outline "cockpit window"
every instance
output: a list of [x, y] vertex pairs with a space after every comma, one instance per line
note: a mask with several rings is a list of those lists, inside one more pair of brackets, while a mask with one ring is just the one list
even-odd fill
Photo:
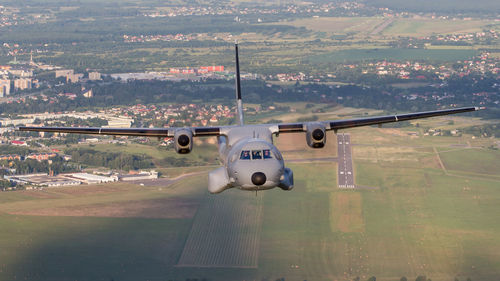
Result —
[[245, 160], [250, 160], [250, 151], [248, 150], [244, 150], [241, 152], [240, 159]]
[[273, 155], [270, 149], [266, 149], [262, 150], [242, 150], [240, 156], [239, 160], [251, 160], [249, 159], [255, 160], [268, 159], [272, 159], [273, 157]]
[[262, 159], [262, 151], [260, 150], [252, 150], [252, 159], [254, 160], [258, 159]]
[[263, 150], [263, 158], [266, 159], [270, 159], [272, 158], [271, 153], [272, 152], [268, 149], [264, 149], [266, 150]]

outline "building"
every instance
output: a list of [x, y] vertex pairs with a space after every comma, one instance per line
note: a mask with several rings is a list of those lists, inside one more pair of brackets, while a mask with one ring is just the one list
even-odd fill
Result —
[[207, 70], [209, 72], [223, 72], [224, 70], [224, 66], [220, 65], [216, 66], [201, 66], [200, 69]]
[[141, 172], [137, 174], [125, 175], [121, 175], [120, 178], [121, 181], [130, 181], [143, 180], [154, 179], [158, 179], [158, 172], [157, 172], [153, 170], [149, 172], [145, 171], [141, 171]]
[[17, 154], [11, 154], [7, 155], [0, 155], [0, 161], [8, 161], [17, 160], [21, 161], [21, 156]]
[[90, 72], [89, 75], [89, 80], [95, 81], [96, 80], [102, 80], [101, 75], [99, 72]]
[[40, 162], [45, 160], [49, 160], [49, 159], [57, 156], [57, 154], [55, 153], [35, 153], [31, 154], [30, 153], [27, 157], [26, 155], [26, 159], [32, 159], [36, 160]]
[[9, 73], [15, 76], [23, 78], [30, 77], [34, 76], [33, 75], [33, 71], [29, 70], [17, 69], [13, 70], [9, 70]]
[[0, 125], [3, 126], [10, 126], [8, 125], [16, 126], [30, 124], [34, 122], [35, 120], [35, 118], [30, 118], [16, 119], [4, 118], [0, 118]]
[[121, 117], [111, 117], [113, 118], [108, 118], [108, 125], [102, 127], [111, 127], [126, 128], [130, 128], [132, 124], [134, 121], [135, 120], [131, 118]]
[[32, 79], [30, 78], [20, 78], [14, 80], [14, 88], [16, 91], [19, 90], [31, 89], [32, 87]]
[[91, 89], [83, 93], [83, 95], [85, 98], [89, 98], [93, 97], [93, 90]]
[[76, 83], [80, 81], [80, 79], [82, 79], [84, 75], [79, 73], [75, 74], [68, 74], [66, 77], [67, 82], [70, 83]]
[[62, 186], [75, 185], [79, 185], [83, 182], [73, 179], [69, 179], [61, 176], [50, 176], [44, 173], [40, 173], [38, 174], [33, 174], [21, 175], [9, 176], [5, 175], [4, 178], [5, 179], [18, 184], [23, 184], [23, 185], [27, 184], [37, 186], [57, 187]]
[[74, 70], [70, 70], [66, 69], [64, 70], [56, 70], [55, 72], [55, 76], [56, 78], [61, 77], [67, 77], [69, 75], [74, 74]]
[[113, 182], [118, 181], [118, 177], [116, 176], [110, 176], [110, 177], [91, 174], [85, 173], [72, 173], [74, 174], [69, 174], [63, 175], [67, 178], [72, 179], [76, 179], [85, 183], [90, 184], [95, 184]]
[[0, 97], [4, 97], [8, 95], [10, 95], [11, 85], [11, 81], [8, 79], [0, 79]]
[[195, 72], [195, 70], [191, 68], [184, 68], [186, 69], [182, 69], [181, 72], [183, 74], [194, 74]]
[[11, 142], [12, 145], [21, 146], [27, 146], [27, 143], [23, 141], [13, 140]]

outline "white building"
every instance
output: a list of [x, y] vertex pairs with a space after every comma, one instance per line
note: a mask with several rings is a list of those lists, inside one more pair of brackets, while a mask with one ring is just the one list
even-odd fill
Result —
[[64, 176], [67, 178], [72, 178], [77, 179], [88, 184], [92, 184], [105, 183], [118, 181], [118, 177], [116, 176], [109, 176], [111, 177], [104, 176], [85, 173], [75, 173], [71, 174], [68, 174]]
[[82, 79], [84, 75], [79, 73], [75, 74], [68, 74], [66, 77], [67, 82], [72, 83], [76, 83], [80, 81], [80, 79]]
[[10, 73], [15, 76], [23, 78], [28, 77], [32, 77], [33, 75], [33, 71], [29, 70], [23, 70], [18, 69], [14, 70], [9, 70], [9, 74]]
[[98, 72], [90, 72], [89, 75], [89, 80], [95, 81], [96, 80], [101, 80], [101, 74]]
[[0, 97], [4, 97], [8, 95], [10, 95], [11, 85], [11, 81], [8, 79], [0, 79]]
[[63, 70], [56, 70], [55, 72], [55, 76], [56, 78], [61, 77], [66, 77], [71, 74], [74, 74], [74, 70], [71, 70], [65, 69]]
[[54, 187], [76, 185], [80, 185], [82, 182], [78, 180], [63, 177], [59, 176], [50, 176], [45, 173], [39, 173], [35, 174], [18, 175], [10, 176], [4, 175], [4, 179], [21, 184], [27, 184], [35, 186], [41, 186]]
[[15, 79], [14, 82], [14, 88], [16, 91], [19, 90], [31, 89], [32, 87], [32, 79], [30, 78], [21, 78], [19, 79]]

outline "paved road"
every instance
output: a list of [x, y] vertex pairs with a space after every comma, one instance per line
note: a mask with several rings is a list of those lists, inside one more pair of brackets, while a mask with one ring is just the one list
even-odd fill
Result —
[[355, 188], [354, 181], [354, 175], [352, 159], [352, 154], [350, 136], [349, 134], [337, 134], [338, 154], [338, 188]]

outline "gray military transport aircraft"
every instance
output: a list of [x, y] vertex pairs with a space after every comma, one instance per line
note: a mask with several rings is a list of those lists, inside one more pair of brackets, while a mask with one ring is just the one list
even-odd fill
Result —
[[238, 51], [238, 45], [236, 42], [235, 46], [236, 58], [236, 81], [237, 113], [239, 120], [239, 125], [209, 127], [159, 128], [106, 128], [84, 127], [18, 127], [19, 131], [51, 132], [124, 136], [173, 137], [177, 153], [186, 154], [193, 150], [193, 137], [217, 136], [218, 140], [219, 153], [222, 167], [210, 172], [208, 176], [208, 189], [210, 193], [220, 193], [227, 189], [236, 187], [242, 190], [254, 191], [265, 190], [279, 187], [284, 190], [292, 190], [294, 182], [292, 170], [285, 167], [283, 158], [279, 150], [273, 144], [273, 135], [288, 133], [304, 132], [306, 141], [309, 147], [317, 149], [324, 147], [326, 140], [326, 131], [344, 129], [365, 126], [452, 114], [474, 111], [481, 109], [477, 107], [466, 107], [433, 111], [353, 119], [295, 123], [245, 125], [243, 118]]

